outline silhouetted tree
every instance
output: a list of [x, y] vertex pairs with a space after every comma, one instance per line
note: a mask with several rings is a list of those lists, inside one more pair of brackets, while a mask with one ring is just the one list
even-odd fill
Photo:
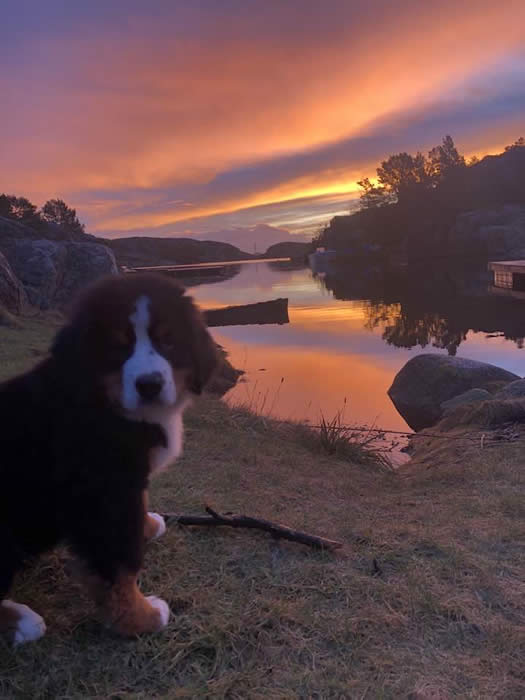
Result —
[[451, 136], [447, 134], [443, 139], [442, 144], [431, 149], [428, 154], [427, 168], [428, 174], [433, 186], [438, 184], [466, 165], [464, 156], [460, 155]]
[[476, 155], [472, 155], [468, 162], [468, 164], [467, 162], [468, 167], [475, 165], [480, 162], [480, 160]]
[[84, 225], [78, 220], [75, 209], [68, 207], [64, 201], [60, 199], [51, 199], [46, 202], [42, 208], [42, 219], [47, 222], [56, 224], [65, 230], [74, 233], [84, 233]]
[[405, 152], [393, 155], [387, 160], [382, 162], [377, 171], [378, 180], [388, 193], [394, 196], [397, 201], [401, 202], [411, 198], [423, 189], [427, 188], [431, 185], [428, 170], [428, 165], [424, 155], [419, 152], [414, 156]]
[[376, 208], [390, 204], [395, 201], [395, 197], [393, 193], [389, 192], [385, 186], [377, 186], [372, 184], [369, 178], [365, 178], [357, 182], [358, 186], [363, 190], [360, 195], [361, 209], [371, 209]]
[[29, 225], [33, 225], [40, 222], [40, 218], [37, 212], [37, 207], [26, 198], [3, 194], [0, 197], [0, 215], [20, 222]]
[[525, 147], [525, 138], [523, 137], [519, 137], [513, 144], [505, 147], [505, 152], [512, 150], [516, 148], [520, 148]]

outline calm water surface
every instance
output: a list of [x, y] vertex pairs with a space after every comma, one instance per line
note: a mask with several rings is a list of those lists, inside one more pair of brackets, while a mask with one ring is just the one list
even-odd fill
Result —
[[492, 297], [486, 293], [486, 282], [475, 276], [473, 285], [463, 274], [432, 279], [426, 274], [415, 280], [402, 271], [392, 278], [375, 269], [343, 268], [321, 278], [313, 275], [309, 268], [283, 269], [263, 263], [242, 267], [236, 276], [223, 282], [202, 284], [191, 289], [193, 296], [205, 308], [270, 300], [279, 297], [288, 297], [290, 323], [286, 325], [244, 326], [212, 329], [214, 337], [229, 352], [232, 363], [246, 372], [244, 379], [227, 395], [230, 402], [248, 402], [255, 408], [282, 418], [318, 420], [321, 412], [330, 418], [345, 405], [347, 422], [372, 424], [394, 430], [408, 428], [386, 394], [397, 371], [412, 357], [421, 352], [449, 353], [499, 365], [521, 376], [525, 373], [525, 355], [521, 347], [525, 333], [525, 302]]

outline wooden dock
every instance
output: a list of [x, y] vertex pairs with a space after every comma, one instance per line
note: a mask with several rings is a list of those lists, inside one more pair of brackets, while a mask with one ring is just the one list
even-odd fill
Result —
[[494, 284], [489, 287], [489, 291], [494, 294], [522, 299], [525, 299], [525, 260], [512, 260], [510, 261], [501, 261], [489, 262], [488, 267], [494, 274]]
[[179, 264], [155, 266], [143, 266], [129, 267], [123, 266], [122, 271], [126, 274], [130, 274], [144, 272], [158, 272], [171, 273], [189, 271], [197, 272], [203, 270], [218, 269], [238, 265], [266, 263], [281, 262], [291, 262], [291, 257], [282, 257], [280, 258], [261, 258], [241, 260], [204, 262], [185, 264]]

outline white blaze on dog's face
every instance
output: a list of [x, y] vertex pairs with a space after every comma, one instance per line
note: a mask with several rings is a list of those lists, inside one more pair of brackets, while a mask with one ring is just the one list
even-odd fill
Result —
[[122, 369], [122, 392], [121, 403], [123, 408], [129, 412], [134, 412], [145, 406], [170, 407], [175, 406], [178, 398], [176, 385], [172, 367], [169, 361], [159, 353], [155, 347], [149, 334], [150, 320], [150, 301], [147, 296], [142, 296], [136, 302], [135, 309], [129, 319], [135, 335], [135, 342], [132, 354], [125, 362]]

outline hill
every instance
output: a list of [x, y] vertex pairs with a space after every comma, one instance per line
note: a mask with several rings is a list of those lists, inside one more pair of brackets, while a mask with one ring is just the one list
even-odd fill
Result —
[[290, 241], [286, 242], [281, 242], [273, 245], [268, 248], [265, 254], [265, 257], [289, 257], [293, 259], [303, 259], [312, 249], [311, 243], [295, 241]]
[[198, 234], [194, 237], [199, 240], [212, 241], [218, 241], [231, 244], [249, 253], [256, 253], [260, 254], [267, 250], [270, 246], [282, 242], [294, 242], [302, 239], [298, 236], [290, 234], [287, 230], [278, 228], [264, 224], [260, 224], [250, 227], [240, 227], [212, 232]]
[[144, 266], [197, 263], [202, 262], [250, 259], [250, 255], [229, 244], [215, 241], [201, 241], [190, 238], [129, 237], [117, 239], [99, 239], [113, 251], [119, 264], [127, 266]]
[[387, 259], [404, 259], [410, 261], [423, 261], [435, 257], [452, 256], [490, 256], [498, 260], [525, 250], [525, 185], [525, 146], [513, 146], [497, 156], [488, 156], [476, 163], [456, 170], [438, 185], [428, 189], [419, 188], [412, 196], [393, 204], [365, 209], [350, 215], [334, 217], [317, 239], [316, 244], [352, 253], [363, 250], [370, 244], [376, 245]]

